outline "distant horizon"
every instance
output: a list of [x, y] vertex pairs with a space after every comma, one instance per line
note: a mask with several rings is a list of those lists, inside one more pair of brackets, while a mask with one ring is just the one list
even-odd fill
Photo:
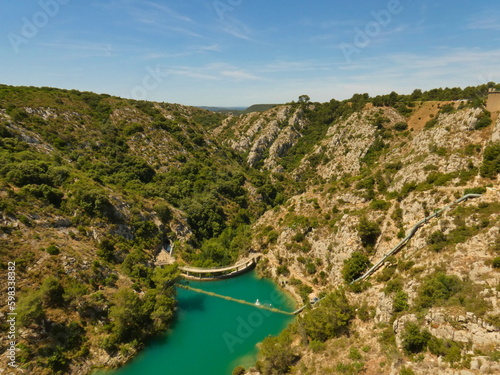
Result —
[[[146, 99], [146, 101], [161, 103], [175, 104], [209, 110], [212, 109], [235, 110], [243, 111], [253, 106], [257, 106], [262, 105], [267, 106], [271, 105], [272, 106], [283, 105], [298, 101], [299, 97], [298, 95], [295, 99], [286, 102], [278, 103], [270, 103], [258, 102], [247, 105], [237, 105], [233, 106], [221, 105], [196, 105], [160, 100], [152, 100]], [[342, 101], [351, 99], [353, 95], [361, 95], [368, 94], [371, 99], [379, 95], [388, 95], [392, 92], [395, 92], [400, 95], [411, 95], [416, 90], [420, 90], [424, 92], [436, 89], [458, 88], [463, 89], [467, 87], [474, 87], [484, 85], [492, 82], [498, 86], [499, 82], [490, 81], [476, 85], [457, 86], [435, 87], [425, 90], [418, 87], [413, 88], [410, 92], [405, 93], [393, 91], [387, 92], [375, 95], [365, 92], [358, 92], [346, 98], [333, 98], [323, 101], [318, 101], [311, 98], [310, 102], [324, 103], [333, 100]], [[48, 88], [50, 89], [72, 91], [73, 90], [81, 92], [91, 92], [100, 95], [108, 95], [123, 99], [134, 100], [141, 100], [139, 99], [129, 98], [104, 92], [98, 92], [86, 90], [81, 90], [73, 88], [67, 88], [48, 86], [18, 85], [12, 85], [0, 82], [0, 85], [3, 85], [11, 87], [24, 87], [28, 88], [31, 87], [39, 89]]]
[[40, 0], [33, 2], [7, 2], [0, 17], [0, 81], [12, 85], [57, 87], [104, 93], [127, 98], [215, 107], [240, 107], [248, 103], [288, 103], [306, 93], [315, 102], [346, 99], [357, 93], [367, 93], [374, 96], [394, 91], [405, 95], [416, 87], [427, 90], [437, 87], [474, 86], [491, 81], [499, 81], [498, 62], [500, 58], [500, 3], [489, 0], [482, 2], [388, 0], [377, 2], [362, 0], [353, 3], [321, 1], [310, 4], [298, 1], [195, 0], [180, 3], [172, 0], [114, 0], [85, 3], [68, 0]]

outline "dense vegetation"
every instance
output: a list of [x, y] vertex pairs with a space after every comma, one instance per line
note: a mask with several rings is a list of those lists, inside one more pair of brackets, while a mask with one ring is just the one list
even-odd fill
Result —
[[[2, 86], [0, 90], [0, 108], [12, 121], [0, 121], [0, 187], [2, 194], [0, 209], [4, 221], [21, 223], [22, 228], [2, 224], [2, 267], [6, 267], [8, 261], [16, 261], [19, 279], [25, 283], [19, 298], [19, 326], [31, 329], [45, 327], [39, 340], [27, 340], [21, 351], [22, 363], [33, 363], [49, 372], [66, 371], [74, 358], [84, 359], [96, 339], [108, 353], [130, 355], [142, 346], [147, 338], [168, 328], [175, 312], [175, 292], [173, 285], [178, 275], [175, 268], [151, 268], [152, 258], [159, 249], [175, 242], [178, 258], [197, 265], [230, 264], [249, 250], [249, 224], [273, 203], [277, 193], [264, 172], [250, 171], [240, 165], [239, 155], [208, 138], [205, 129], [222, 118], [218, 114], [172, 105], [133, 101], [103, 95], [45, 88], [14, 88]], [[142, 149], [147, 148], [150, 138], [162, 136], [168, 144], [168, 159], [160, 159], [152, 153], [137, 150], [139, 140], [146, 139]], [[42, 248], [25, 252], [16, 239], [20, 230], [32, 231]], [[29, 272], [40, 256], [39, 252], [49, 254], [47, 269]], [[185, 241], [179, 242], [174, 228], [184, 222], [191, 229]], [[67, 259], [82, 259], [89, 260], [86, 266], [68, 272]], [[260, 193], [258, 200], [249, 196], [245, 184], [253, 185]], [[81, 245], [93, 247], [92, 255], [75, 251]], [[78, 317], [69, 325], [60, 319], [66, 315]], [[53, 228], [44, 229], [46, 218], [54, 218]], [[68, 229], [66, 237], [55, 234], [60, 226]], [[132, 113], [133, 119], [120, 115], [120, 111]]]

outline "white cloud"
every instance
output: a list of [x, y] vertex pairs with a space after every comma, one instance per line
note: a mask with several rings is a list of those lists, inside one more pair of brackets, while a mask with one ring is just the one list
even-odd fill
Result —
[[199, 69], [190, 67], [181, 67], [177, 68], [168, 70], [168, 73], [175, 76], [181, 76], [193, 79], [202, 80], [217, 80], [220, 78], [215, 75], [207, 74], [203, 72], [203, 69]]
[[252, 81], [261, 80], [262, 78], [246, 70], [223, 63], [217, 63], [199, 67], [187, 66], [175, 67], [169, 70], [169, 74], [203, 80], [236, 81]]
[[239, 81], [244, 80], [258, 80], [262, 79], [250, 73], [240, 70], [224, 70], [219, 72], [222, 76], [229, 77]]

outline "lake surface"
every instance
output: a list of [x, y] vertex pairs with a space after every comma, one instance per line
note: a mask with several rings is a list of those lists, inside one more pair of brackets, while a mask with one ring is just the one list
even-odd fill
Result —
[[[249, 367], [255, 363], [257, 351], [256, 344], [269, 335], [276, 335], [284, 329], [293, 317], [222, 299], [178, 288], [178, 311], [176, 321], [168, 334], [150, 343], [137, 358], [121, 369], [107, 374], [116, 375], [146, 375], [153, 374], [186, 375], [202, 374], [207, 375], [231, 375], [233, 368], [239, 365]], [[274, 307], [286, 311], [293, 311], [294, 303], [269, 280], [257, 278], [254, 271], [235, 278], [221, 281], [207, 282], [188, 282], [189, 286], [254, 303], [258, 299], [261, 304], [270, 304]]]

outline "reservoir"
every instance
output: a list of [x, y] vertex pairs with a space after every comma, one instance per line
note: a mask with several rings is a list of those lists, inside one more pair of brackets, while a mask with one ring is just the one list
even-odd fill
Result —
[[[178, 307], [177, 316], [171, 330], [164, 336], [154, 340], [132, 361], [121, 369], [106, 374], [119, 375], [145, 375], [154, 374], [187, 375], [199, 374], [210, 375], [231, 375], [233, 368], [239, 365], [249, 367], [255, 363], [257, 351], [256, 345], [269, 335], [278, 335], [294, 317], [282, 314], [184, 289], [178, 288]], [[250, 302], [268, 305], [281, 310], [290, 312], [294, 310], [294, 302], [278, 289], [274, 283], [269, 280], [257, 278], [254, 271], [231, 279], [209, 282], [184, 281], [188, 286]]]

